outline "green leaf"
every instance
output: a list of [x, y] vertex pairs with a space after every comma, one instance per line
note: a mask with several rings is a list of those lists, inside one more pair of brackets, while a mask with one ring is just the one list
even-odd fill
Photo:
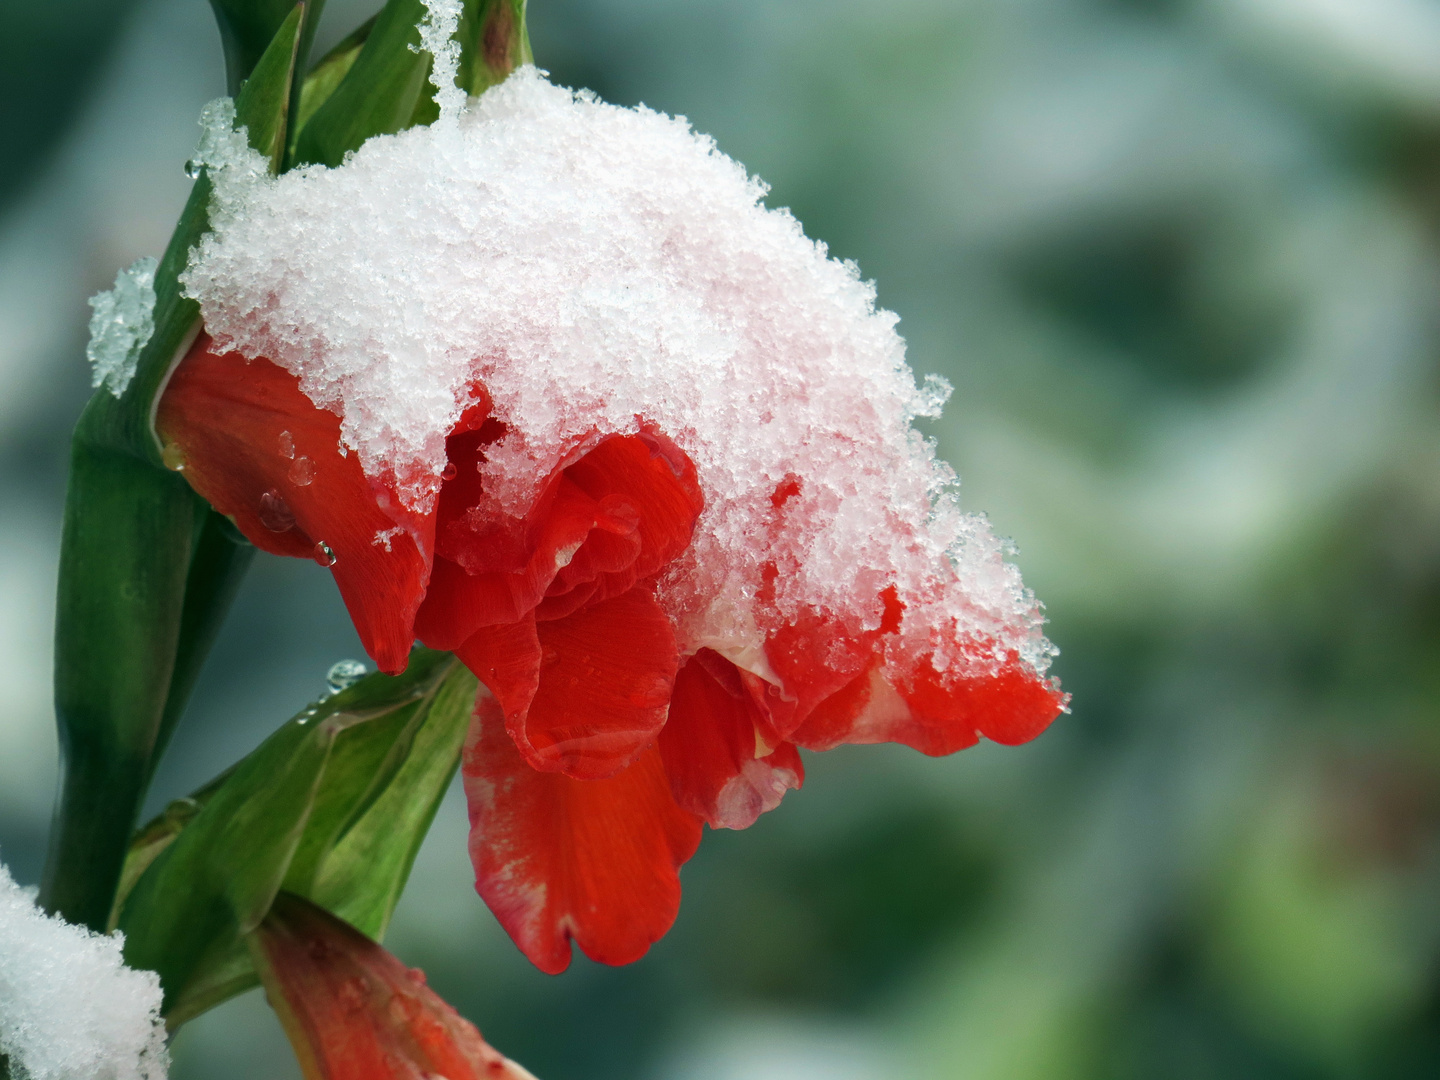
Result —
[[368, 806], [338, 834], [331, 849], [316, 864], [310, 881], [291, 888], [330, 910], [375, 939], [382, 939], [419, 849], [454, 774], [474, 706], [476, 683], [469, 671], [459, 664], [439, 688], [431, 710], [431, 719], [413, 731], [408, 751], [387, 784], [375, 793]]
[[418, 102], [425, 96], [431, 57], [419, 49], [418, 21], [427, 13], [422, 0], [388, 0], [345, 76], [300, 131], [296, 140], [293, 164], [319, 163], [334, 167], [340, 164], [347, 152], [352, 151], [373, 135], [394, 133], [409, 126]]
[[211, 6], [219, 27], [226, 64], [228, 90], [229, 96], [236, 97], [247, 79], [251, 78], [272, 42], [288, 19], [294, 16], [296, 7], [307, 7], [304, 30], [298, 43], [300, 64], [303, 68], [325, 0], [307, 0], [302, 5], [293, 0], [211, 0]]
[[[199, 304], [183, 295], [177, 278], [187, 264], [190, 251], [209, 228], [208, 210], [212, 188], [207, 174], [197, 180], [155, 273], [155, 330], [140, 355], [134, 376], [119, 400], [103, 388], [90, 399], [76, 434], [94, 447], [114, 448], [162, 467], [159, 447], [153, 431], [154, 410], [165, 381], [200, 329]], [[273, 170], [279, 167], [285, 141], [292, 83], [298, 60], [305, 4], [296, 4], [236, 99], [236, 124], [245, 126], [251, 146], [271, 160]]]
[[116, 924], [126, 935], [126, 962], [161, 973], [168, 1022], [174, 1027], [255, 983], [243, 937], [262, 920], [281, 887], [328, 907], [374, 936], [382, 934], [431, 820], [457, 765], [476, 690], [475, 678], [450, 655], [417, 648], [404, 675], [374, 675], [299, 714], [226, 775], [171, 808], [136, 835], [124, 879], [134, 885], [121, 900]]
[[[419, 49], [418, 22], [426, 15], [423, 0], [389, 0], [377, 17], [363, 45], [340, 80], [313, 112], [305, 112], [306, 119], [295, 142], [293, 164], [320, 163], [334, 167], [373, 135], [394, 133], [414, 125], [431, 123], [438, 115], [429, 81], [431, 57]], [[533, 60], [525, 22], [525, 0], [465, 0], [456, 36], [462, 47], [457, 82], [473, 95], [503, 80], [517, 66]]]
[[130, 832], [151, 773], [174, 677], [196, 524], [208, 510], [181, 479], [123, 454], [96, 450], [77, 440], [73, 448], [61, 556], [55, 663], [57, 716], [64, 768], [41, 895], [42, 903], [68, 920], [103, 929]]
[[[163, 468], [152, 428], [152, 409], [168, 372], [199, 330], [197, 304], [181, 296], [177, 277], [208, 221], [209, 180], [199, 178], [156, 275], [155, 333], [142, 352], [135, 377], [119, 400], [103, 388], [92, 397], [74, 433], [61, 553], [56, 628], [56, 712], [64, 766], [41, 895], [45, 908], [100, 930], [108, 919], [133, 824], [158, 759], [182, 711], [192, 685], [251, 555], [180, 476]], [[296, 5], [263, 55], [235, 105], [256, 147], [276, 161], [283, 142], [304, 7]]]
[[472, 96], [478, 95], [491, 86], [503, 81], [516, 67], [533, 62], [526, 24], [526, 0], [468, 0], [463, 9], [457, 36], [463, 46], [457, 82]]
[[321, 105], [326, 101], [349, 72], [374, 27], [377, 18], [373, 16], [339, 43], [316, 64], [303, 81], [298, 106], [292, 128], [292, 151], [295, 134], [302, 130]]

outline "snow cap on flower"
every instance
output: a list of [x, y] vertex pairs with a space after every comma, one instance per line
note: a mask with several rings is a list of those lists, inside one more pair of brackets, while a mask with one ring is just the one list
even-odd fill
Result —
[[16, 1080], [163, 1080], [168, 1066], [164, 1027], [160, 1015], [162, 994], [157, 974], [127, 968], [122, 961], [122, 935], [101, 935], [46, 914], [36, 907], [30, 894], [15, 883], [7, 868], [0, 864], [0, 1054], [8, 1055]]
[[891, 313], [876, 309], [874, 287], [804, 234], [791, 214], [761, 204], [767, 188], [679, 118], [610, 105], [556, 86], [528, 67], [474, 101], [454, 124], [371, 139], [339, 168], [307, 167], [273, 178], [248, 167], [214, 173], [221, 212], [183, 275], [218, 349], [269, 359], [297, 377], [305, 395], [340, 416], [340, 438], [372, 478], [390, 478], [410, 509], [433, 507], [447, 462], [446, 439], [483, 385], [506, 432], [479, 467], [500, 508], [521, 517], [555, 467], [584, 440], [656, 426], [694, 462], [705, 504], [692, 545], [661, 580], [659, 594], [687, 654], [705, 646], [769, 678], [761, 651], [767, 630], [810, 613], [853, 618], [856, 632], [873, 631], [887, 618], [884, 594], [904, 616], [892, 651], [945, 670], [992, 674], [1011, 663], [1042, 675], [1053, 650], [1041, 635], [1038, 609], [984, 518], [959, 510], [953, 474], [910, 422], [937, 414], [949, 388], [933, 377], [917, 388]]
[[[745, 828], [805, 782], [801, 751], [890, 740], [938, 756], [988, 739], [1012, 745], [1036, 737], [1063, 707], [1037, 605], [984, 519], [959, 509], [953, 475], [911, 421], [937, 414], [950, 389], [938, 378], [917, 387], [894, 324], [852, 264], [831, 260], [788, 213], [764, 207], [765, 187], [679, 118], [607, 105], [525, 68], [462, 109], [447, 95], [437, 124], [371, 140], [336, 168], [307, 167], [273, 178], [227, 125], [215, 130], [211, 226], [182, 280], [201, 305], [206, 327], [174, 372], [155, 414], [166, 460], [261, 549], [329, 566], [367, 650], [384, 671], [403, 669], [413, 640], [453, 652], [484, 684], [462, 757], [477, 888], [525, 955], [548, 973], [565, 969], [574, 945], [607, 964], [635, 961], [671, 926], [680, 902], [679, 868], [695, 852], [703, 827]], [[433, 0], [424, 33], [442, 53], [450, 0]], [[452, 82], [437, 54], [437, 89]]]

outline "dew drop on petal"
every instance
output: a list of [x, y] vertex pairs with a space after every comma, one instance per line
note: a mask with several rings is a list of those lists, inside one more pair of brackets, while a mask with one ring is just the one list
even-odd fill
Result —
[[638, 682], [629, 695], [630, 704], [639, 708], [657, 708], [669, 703], [673, 682], [662, 675], [654, 674]]
[[366, 1001], [366, 982], [361, 978], [357, 976], [346, 979], [341, 985], [338, 994], [342, 1006], [348, 1013], [358, 1013], [364, 1010]]
[[259, 507], [259, 516], [262, 523], [268, 530], [278, 533], [287, 532], [295, 526], [296, 520], [293, 512], [276, 490], [269, 490], [261, 496]]
[[298, 487], [305, 487], [313, 482], [315, 473], [313, 462], [310, 458], [302, 455], [294, 460], [288, 472], [288, 479]]
[[295, 447], [293, 435], [289, 430], [284, 430], [279, 434], [278, 441], [279, 451], [282, 456], [288, 459], [293, 459], [295, 455]]
[[185, 469], [186, 458], [183, 449], [178, 443], [168, 442], [162, 449], [162, 462], [166, 468], [179, 472]]
[[331, 547], [324, 541], [317, 542], [313, 550], [313, 556], [316, 562], [322, 566], [327, 567], [333, 566], [337, 561], [337, 557]]
[[452, 462], [447, 462], [441, 474], [443, 480], [447, 481], [454, 479], [458, 472], [456, 465]]

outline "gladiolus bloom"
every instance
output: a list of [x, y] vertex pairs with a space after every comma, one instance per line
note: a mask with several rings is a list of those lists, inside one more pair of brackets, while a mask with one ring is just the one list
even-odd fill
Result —
[[407, 968], [396, 957], [335, 916], [301, 898], [282, 892], [250, 939], [251, 951], [270, 1000], [294, 1047], [306, 1080], [417, 1080], [424, 1077], [444, 1077], [448, 1080], [535, 1080], [531, 1074], [490, 1047], [475, 1028], [427, 986], [422, 972]]
[[403, 669], [412, 640], [455, 652], [485, 685], [463, 760], [478, 889], [519, 946], [546, 972], [565, 968], [572, 942], [610, 964], [635, 960], [672, 924], [679, 902], [678, 868], [697, 847], [702, 826], [744, 828], [804, 782], [800, 750], [893, 740], [937, 756], [989, 739], [1011, 745], [1036, 737], [1063, 707], [1036, 605], [984, 520], [958, 511], [950, 473], [909, 421], [939, 412], [941, 384], [914, 386], [893, 321], [855, 273], [759, 202], [764, 190], [681, 122], [576, 97], [526, 70], [489, 92], [451, 127], [371, 140], [341, 168], [217, 181], [216, 228], [193, 257], [186, 284], [200, 300], [207, 326], [170, 377], [155, 418], [167, 461], [264, 551], [312, 558], [331, 569], [366, 648], [384, 670]]

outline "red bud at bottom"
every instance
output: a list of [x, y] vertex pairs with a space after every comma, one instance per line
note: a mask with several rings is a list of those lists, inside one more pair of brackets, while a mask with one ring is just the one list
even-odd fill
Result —
[[281, 892], [261, 925], [250, 936], [251, 952], [270, 1001], [290, 1038], [307, 1080], [422, 1080], [439, 1075], [450, 1080], [535, 1080], [530, 1073], [490, 1048], [475, 1027], [426, 986], [423, 972], [405, 967], [396, 957], [340, 919], [303, 898]]

